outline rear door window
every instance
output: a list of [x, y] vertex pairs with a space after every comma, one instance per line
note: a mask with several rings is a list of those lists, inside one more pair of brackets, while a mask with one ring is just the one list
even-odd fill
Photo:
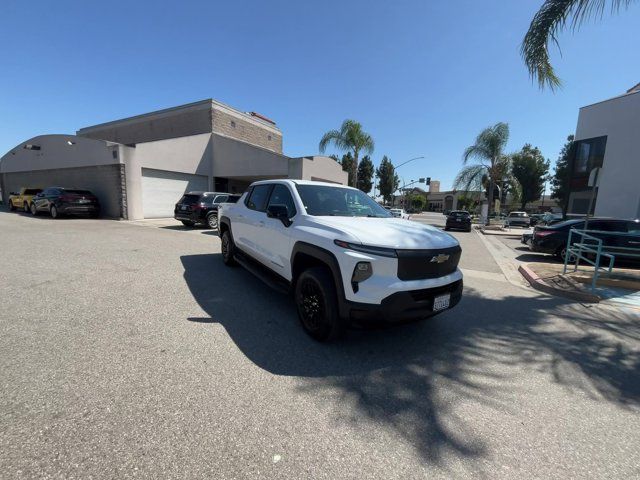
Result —
[[266, 207], [269, 196], [272, 186], [268, 184], [264, 184], [260, 185], [257, 185], [253, 187], [251, 192], [248, 197], [246, 204], [248, 208], [254, 210], [263, 212], [266, 211]]
[[226, 203], [228, 199], [228, 195], [219, 195], [217, 196], [216, 196], [213, 202], [215, 204]]

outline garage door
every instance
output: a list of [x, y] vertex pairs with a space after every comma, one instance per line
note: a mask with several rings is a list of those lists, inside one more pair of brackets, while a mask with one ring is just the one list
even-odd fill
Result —
[[144, 218], [157, 218], [172, 217], [174, 213], [174, 206], [185, 192], [190, 191], [208, 191], [208, 178], [205, 176], [188, 174], [149, 169], [142, 169], [142, 192], [143, 212]]

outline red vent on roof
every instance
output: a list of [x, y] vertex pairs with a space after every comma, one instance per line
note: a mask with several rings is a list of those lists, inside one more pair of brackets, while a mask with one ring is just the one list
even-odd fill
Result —
[[249, 112], [250, 115], [258, 118], [271, 124], [276, 125], [276, 122], [261, 114], [251, 111], [253, 112]]

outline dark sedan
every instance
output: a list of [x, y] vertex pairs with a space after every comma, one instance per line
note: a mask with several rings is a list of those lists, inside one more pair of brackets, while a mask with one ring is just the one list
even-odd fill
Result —
[[96, 196], [91, 192], [87, 190], [73, 189], [58, 187], [48, 187], [33, 197], [30, 207], [31, 214], [35, 216], [42, 212], [48, 212], [54, 219], [64, 215], [88, 215], [95, 218], [99, 216], [100, 212], [100, 204]]
[[[589, 220], [587, 230], [594, 231], [590, 235], [603, 240], [603, 245], [607, 247], [640, 248], [640, 221], [634, 220], [595, 218]], [[552, 254], [562, 260], [565, 258], [570, 229], [584, 229], [585, 223], [584, 219], [574, 219], [547, 226], [536, 226], [534, 230], [530, 245], [531, 251]], [[579, 242], [580, 236], [572, 237], [572, 243]], [[625, 259], [625, 255], [621, 253], [616, 255], [616, 258]]]
[[455, 229], [459, 230], [463, 230], [469, 232], [471, 231], [471, 217], [468, 211], [459, 210], [455, 210], [450, 212], [447, 216], [445, 227], [445, 230]]
[[174, 213], [174, 218], [182, 222], [185, 226], [192, 227], [198, 224], [203, 224], [208, 226], [213, 229], [217, 228], [217, 214], [218, 206], [223, 203], [236, 203], [241, 195], [232, 194], [221, 192], [204, 192], [194, 191], [184, 194], [183, 196], [175, 206]]

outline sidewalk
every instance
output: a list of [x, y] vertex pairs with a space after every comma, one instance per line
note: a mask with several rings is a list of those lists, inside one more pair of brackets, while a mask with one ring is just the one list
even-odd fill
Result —
[[600, 274], [595, 290], [591, 289], [594, 270], [585, 266], [581, 266], [574, 272], [572, 267], [568, 269], [566, 274], [563, 274], [563, 265], [559, 263], [527, 263], [520, 266], [519, 271], [532, 287], [550, 294], [561, 296], [582, 302], [595, 303], [606, 301], [613, 303], [622, 303], [632, 307], [640, 308], [640, 271], [632, 269], [615, 269], [611, 275]]

